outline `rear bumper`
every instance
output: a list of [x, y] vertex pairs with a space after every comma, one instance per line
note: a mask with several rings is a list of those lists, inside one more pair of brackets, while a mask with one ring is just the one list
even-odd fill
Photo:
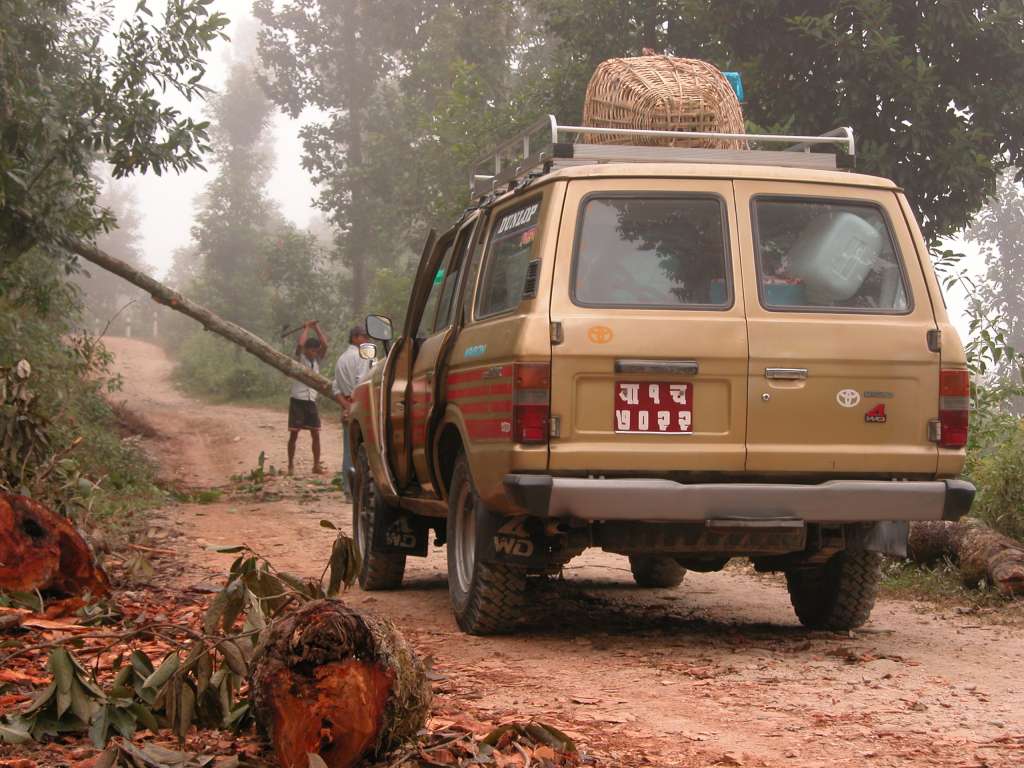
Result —
[[684, 484], [664, 479], [593, 479], [554, 477], [546, 475], [509, 474], [504, 481], [507, 496], [528, 515], [535, 517], [589, 521], [675, 522], [730, 521], [767, 525], [786, 520], [801, 520], [807, 523], [839, 524], [896, 521], [957, 520], [969, 511], [976, 490], [972, 484], [964, 480], [908, 481], [835, 480], [817, 484], [770, 484], [766, 483]]

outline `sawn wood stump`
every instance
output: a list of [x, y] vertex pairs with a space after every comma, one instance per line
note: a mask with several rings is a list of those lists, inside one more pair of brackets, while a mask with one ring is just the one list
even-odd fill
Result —
[[363, 615], [336, 600], [318, 600], [305, 605], [273, 626], [257, 654], [251, 679], [253, 707], [258, 722], [270, 738], [277, 757], [284, 768], [307, 768], [309, 754], [319, 755], [330, 768], [349, 768], [370, 755], [382, 754], [412, 738], [425, 724], [432, 692], [424, 668], [399, 632], [387, 621]]
[[67, 596], [89, 593], [95, 597], [109, 594], [109, 581], [106, 574], [98, 564], [89, 546], [70, 521], [27, 497], [0, 493], [0, 591], [15, 592], [31, 592], [36, 591]]

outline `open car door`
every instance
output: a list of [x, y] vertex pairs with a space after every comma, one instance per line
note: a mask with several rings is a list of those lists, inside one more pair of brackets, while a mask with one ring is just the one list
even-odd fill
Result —
[[408, 405], [410, 390], [412, 367], [417, 351], [416, 332], [420, 323], [438, 265], [444, 254], [444, 248], [437, 248], [437, 234], [431, 229], [422, 252], [419, 267], [415, 278], [401, 335], [396, 340], [387, 358], [382, 380], [383, 412], [386, 418], [386, 436], [388, 463], [398, 492], [408, 486], [413, 477], [411, 443], [409, 436], [411, 414]]

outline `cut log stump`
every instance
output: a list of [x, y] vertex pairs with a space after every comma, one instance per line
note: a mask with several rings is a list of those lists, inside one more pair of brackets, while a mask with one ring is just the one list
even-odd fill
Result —
[[69, 520], [51, 511], [41, 504], [25, 497], [0, 493], [0, 591], [15, 592], [30, 592], [37, 591], [66, 596], [89, 593], [95, 597], [109, 594], [109, 581], [106, 574], [96, 561], [91, 549]]
[[946, 556], [957, 563], [963, 582], [972, 588], [985, 580], [1006, 595], [1024, 595], [1024, 544], [998, 533], [977, 520], [968, 519], [958, 522], [933, 521], [912, 523], [908, 543], [908, 552], [911, 559], [922, 564], [931, 564]]
[[385, 752], [414, 737], [425, 724], [432, 692], [424, 668], [399, 632], [386, 620], [363, 615], [335, 600], [319, 600], [307, 604], [274, 625], [256, 655], [251, 682], [253, 707], [258, 722], [270, 738], [277, 758], [284, 768], [307, 768], [310, 754], [318, 755], [331, 768], [350, 768], [369, 756]]

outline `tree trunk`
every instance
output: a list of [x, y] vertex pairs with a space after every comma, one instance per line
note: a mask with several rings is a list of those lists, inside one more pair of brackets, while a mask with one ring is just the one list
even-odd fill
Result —
[[[354, 313], [359, 316], [363, 313], [368, 297], [369, 282], [368, 275], [369, 217], [364, 214], [362, 209], [366, 207], [365, 196], [357, 193], [353, 195], [353, 211], [351, 231], [346, 239], [346, 253], [352, 272], [352, 305]], [[351, 106], [349, 110], [349, 134], [347, 142], [347, 165], [357, 174], [362, 172], [364, 163], [363, 150], [362, 122], [364, 108], [357, 99], [350, 99]]]
[[97, 564], [90, 548], [68, 520], [54, 513], [39, 503], [22, 496], [0, 494], [0, 591], [15, 592], [49, 592], [66, 596], [82, 594], [86, 592], [98, 597], [109, 593], [109, 582], [103, 569]]
[[1024, 544], [996, 532], [976, 520], [968, 519], [957, 523], [940, 521], [912, 523], [908, 544], [908, 552], [911, 559], [920, 563], [929, 564], [947, 556], [958, 563], [962, 579], [967, 586], [975, 586], [984, 580], [993, 585], [1002, 593], [1008, 595], [1024, 595]]
[[128, 263], [114, 257], [95, 247], [74, 239], [66, 239], [61, 243], [65, 248], [83, 258], [119, 276], [149, 293], [154, 300], [200, 322], [207, 329], [238, 345], [257, 358], [288, 376], [309, 386], [324, 396], [332, 398], [331, 381], [301, 365], [296, 361], [276, 350], [260, 338], [240, 326], [225, 320], [206, 308], [191, 301]]
[[432, 692], [422, 665], [396, 629], [387, 621], [362, 615], [337, 600], [318, 600], [301, 607], [298, 611], [274, 624], [257, 654], [251, 679], [252, 701], [257, 721], [270, 737], [279, 763], [286, 768], [308, 768], [310, 753], [320, 756], [329, 768], [349, 768], [370, 755], [381, 754], [414, 737], [425, 724]]

